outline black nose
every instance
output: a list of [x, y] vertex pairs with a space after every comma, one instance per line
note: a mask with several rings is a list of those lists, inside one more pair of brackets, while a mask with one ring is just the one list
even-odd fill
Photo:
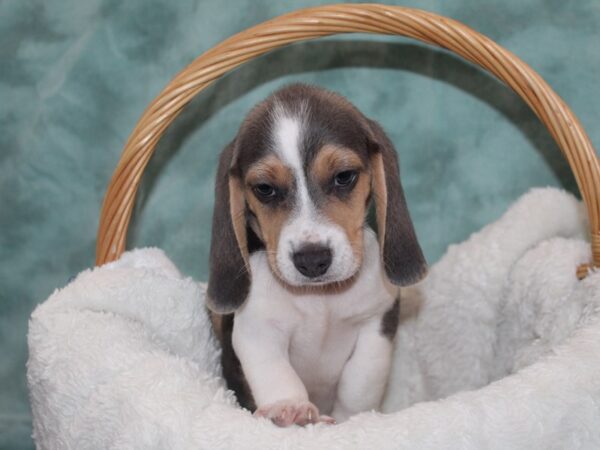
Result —
[[307, 244], [298, 251], [293, 254], [292, 258], [295, 266], [300, 273], [310, 278], [314, 278], [324, 274], [330, 266], [332, 261], [332, 254], [330, 248], [315, 244]]

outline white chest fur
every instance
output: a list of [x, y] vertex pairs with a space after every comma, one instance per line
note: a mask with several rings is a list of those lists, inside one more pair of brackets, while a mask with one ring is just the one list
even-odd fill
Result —
[[[361, 335], [367, 335], [367, 340], [377, 340], [371, 358], [384, 359], [391, 348], [391, 344], [380, 344], [387, 339], [381, 335], [381, 323], [383, 315], [391, 308], [398, 295], [398, 288], [389, 283], [382, 270], [377, 239], [371, 229], [366, 229], [364, 235], [364, 257], [362, 267], [352, 285], [340, 293], [319, 295], [290, 293], [273, 275], [263, 252], [254, 253], [250, 259], [253, 280], [250, 294], [244, 305], [236, 312], [232, 339], [235, 350], [241, 362], [257, 406], [289, 397], [306, 395], [323, 413], [331, 413], [338, 401], [340, 381], [350, 360], [356, 352], [358, 341]], [[388, 377], [386, 373], [382, 384]]]

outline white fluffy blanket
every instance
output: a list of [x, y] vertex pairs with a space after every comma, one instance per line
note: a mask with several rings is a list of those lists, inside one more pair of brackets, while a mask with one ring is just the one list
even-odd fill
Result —
[[502, 218], [458, 245], [451, 246], [424, 282], [403, 292], [401, 319], [394, 365], [383, 413], [366, 412], [340, 425], [282, 429], [239, 408], [220, 377], [217, 348], [203, 306], [204, 286], [182, 276], [160, 249], [133, 250], [118, 261], [80, 274], [71, 284], [55, 293], [35, 310], [30, 320], [28, 376], [34, 421], [34, 438], [39, 449], [58, 449], [317, 448], [321, 449], [354, 448], [467, 449], [600, 448], [600, 273], [593, 273], [580, 283], [575, 276], [575, 266], [590, 259], [581, 205], [572, 196], [553, 189], [536, 189], [522, 197]]

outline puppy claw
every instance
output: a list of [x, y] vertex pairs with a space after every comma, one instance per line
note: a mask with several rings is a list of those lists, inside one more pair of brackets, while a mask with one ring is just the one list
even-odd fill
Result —
[[270, 419], [273, 423], [281, 427], [286, 427], [295, 424], [301, 426], [323, 422], [326, 423], [336, 423], [328, 416], [320, 416], [318, 410], [315, 405], [310, 402], [304, 401], [285, 400], [271, 404], [262, 406], [255, 411], [254, 415], [258, 417], [262, 417]]
[[332, 417], [325, 415], [321, 415], [319, 418], [319, 422], [322, 423], [329, 425], [333, 425], [337, 424], [337, 421]]

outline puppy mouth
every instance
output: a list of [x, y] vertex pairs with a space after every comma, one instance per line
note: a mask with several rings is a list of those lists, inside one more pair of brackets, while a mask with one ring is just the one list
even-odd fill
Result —
[[300, 286], [323, 286], [329, 284], [338, 282], [338, 280], [332, 280], [327, 278], [329, 277], [325, 276], [320, 276], [322, 277], [312, 278], [305, 278], [307, 279], [301, 281]]
[[360, 265], [350, 275], [342, 277], [332, 276], [326, 273], [321, 276], [312, 278], [307, 277], [300, 274], [300, 279], [294, 280], [289, 280], [280, 272], [279, 268], [273, 271], [278, 279], [285, 285], [293, 289], [300, 289], [304, 288], [311, 289], [313, 288], [318, 289], [330, 289], [342, 288], [351, 284], [357, 277], [360, 270]]
[[353, 274], [342, 279], [338, 279], [324, 276], [323, 278], [306, 280], [303, 284], [296, 286], [292, 286], [292, 290], [299, 290], [298, 292], [323, 295], [332, 294], [336, 294], [343, 292], [354, 284], [354, 282], [358, 276], [359, 270], [356, 270]]

